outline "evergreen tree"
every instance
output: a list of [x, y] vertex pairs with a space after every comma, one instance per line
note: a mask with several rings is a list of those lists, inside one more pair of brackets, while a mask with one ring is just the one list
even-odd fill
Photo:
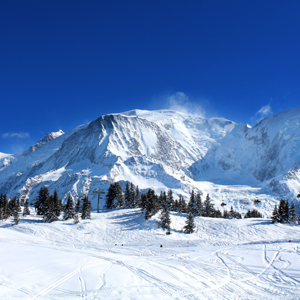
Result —
[[222, 217], [226, 219], [229, 219], [230, 216], [227, 210], [225, 209], [224, 208]]
[[23, 215], [25, 217], [28, 215], [30, 215], [30, 211], [29, 206], [28, 199], [26, 199], [24, 204]]
[[147, 194], [142, 194], [142, 196], [141, 197], [143, 202], [145, 214], [145, 220], [148, 220], [151, 216], [152, 215], [151, 212], [152, 211], [150, 202], [148, 198]]
[[281, 199], [279, 205], [278, 210], [280, 221], [280, 223], [284, 223], [288, 222], [289, 218], [289, 213], [288, 200], [286, 199]]
[[9, 199], [8, 204], [6, 210], [6, 215], [7, 217], [5, 218], [8, 218], [12, 216], [13, 216], [13, 215], [15, 208], [16, 206], [17, 208], [16, 197], [12, 198], [14, 199]]
[[190, 212], [189, 212], [186, 222], [185, 221], [186, 225], [184, 227], [183, 232], [189, 234], [194, 232], [196, 226], [195, 226], [194, 222], [194, 218], [192, 213]]
[[10, 213], [9, 214], [9, 209], [7, 196], [8, 195], [4, 194], [2, 196], [2, 214], [1, 219], [5, 220], [6, 219], [9, 217]]
[[160, 227], [164, 230], [167, 230], [166, 234], [170, 234], [171, 229], [170, 226], [171, 222], [169, 210], [167, 205], [164, 206], [166, 207], [162, 209], [160, 221], [159, 226]]
[[[151, 215], [153, 215], [157, 213], [159, 209], [158, 200], [158, 198], [154, 190], [153, 189], [149, 189], [147, 193], [148, 203], [149, 201], [150, 211]], [[167, 202], [166, 203], [167, 205]]]
[[131, 207], [129, 208], [133, 208], [137, 207], [136, 204], [137, 203], [136, 198], [136, 190], [133, 184], [134, 183], [130, 183], [130, 187], [131, 203]]
[[176, 199], [174, 202], [174, 210], [175, 212], [179, 212], [180, 208], [179, 201]]
[[74, 212], [75, 210], [75, 214], [77, 214], [81, 212], [81, 201], [79, 197], [78, 197], [75, 207]]
[[1, 192], [0, 197], [0, 220], [3, 220], [4, 218], [4, 196]]
[[75, 213], [74, 216], [74, 224], [78, 224], [80, 222], [78, 213]]
[[121, 187], [118, 181], [117, 183], [116, 181], [115, 186], [115, 198], [113, 204], [114, 208], [124, 208], [124, 195]]
[[229, 213], [229, 219], [233, 219], [235, 214], [234, 209], [233, 211], [233, 206], [231, 206]]
[[69, 196], [66, 203], [64, 207], [64, 220], [68, 220], [69, 219], [74, 218], [75, 213], [74, 209], [74, 205], [73, 200], [70, 194]]
[[106, 197], [106, 202], [105, 207], [108, 209], [112, 209], [113, 207], [113, 203], [116, 195], [115, 194], [115, 185], [112, 183], [111, 183], [108, 190]]
[[297, 220], [297, 217], [294, 204], [292, 201], [289, 211], [289, 222], [295, 224], [296, 224]]
[[140, 207], [140, 200], [141, 196], [140, 195], [140, 191], [138, 186], [136, 186], [134, 197], [135, 197], [134, 202], [134, 207]]
[[209, 194], [207, 194], [207, 196], [203, 204], [204, 208], [203, 216], [208, 217], [213, 217], [215, 212], [214, 205], [212, 202], [211, 197], [210, 199]]
[[53, 204], [55, 208], [55, 212], [57, 217], [59, 217], [64, 208], [62, 205], [62, 202], [59, 200], [57, 191], [55, 189], [53, 196]]
[[202, 202], [201, 195], [202, 194], [198, 193], [196, 195], [196, 199], [197, 215], [199, 216], [203, 216], [204, 210], [204, 208]]
[[87, 194], [83, 199], [82, 210], [81, 218], [84, 219], [91, 219], [91, 210], [92, 208], [91, 203], [88, 199], [88, 198]]
[[124, 197], [124, 208], [134, 208], [135, 204], [135, 192], [132, 182], [130, 185], [129, 182], [126, 182]]
[[20, 201], [20, 199], [17, 199], [16, 202], [17, 207], [18, 211], [18, 212], [22, 212]]
[[10, 202], [11, 204], [11, 210], [13, 218], [12, 226], [13, 225], [18, 225], [20, 221], [19, 214], [19, 205], [17, 200], [15, 196]]
[[38, 216], [39, 215], [44, 215], [46, 211], [46, 204], [49, 198], [49, 191], [47, 187], [45, 186], [46, 187], [41, 187], [40, 191], [39, 189], [39, 194], [37, 199], [35, 201], [34, 206], [36, 210]]
[[187, 206], [185, 201], [182, 196], [181, 194], [179, 197], [179, 212], [186, 213], [187, 211]]
[[195, 216], [199, 215], [198, 208], [195, 195], [194, 191], [193, 189], [190, 196], [190, 200], [188, 204], [188, 212], [191, 212], [193, 216]]
[[[222, 218], [223, 216], [222, 217], [222, 212], [218, 209], [216, 209], [214, 215], [215, 218]], [[240, 217], [241, 219], [241, 216]]]
[[[147, 196], [148, 195], [143, 193], [140, 198], [139, 208], [140, 208], [142, 212], [145, 212], [146, 206], [147, 205], [149, 205], [145, 203], [148, 202]], [[149, 213], [150, 211], [150, 205], [149, 207]]]
[[272, 220], [271, 222], [273, 223], [280, 222], [280, 218], [279, 214], [276, 203], [274, 209], [274, 211], [273, 209], [271, 220]]
[[58, 218], [56, 212], [56, 206], [54, 200], [54, 196], [52, 195], [50, 195], [47, 200], [45, 204], [45, 212], [43, 218], [44, 222], [50, 223], [57, 220]]
[[244, 218], [261, 218], [263, 217], [260, 212], [255, 209], [252, 210], [248, 210], [245, 215]]
[[168, 208], [170, 212], [171, 211], [174, 209], [174, 203], [173, 194], [171, 189], [169, 189], [166, 196]]

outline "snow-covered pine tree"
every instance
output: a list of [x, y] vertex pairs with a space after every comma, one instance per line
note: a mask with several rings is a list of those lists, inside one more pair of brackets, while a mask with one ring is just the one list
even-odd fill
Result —
[[194, 218], [192, 213], [190, 211], [188, 215], [188, 216], [185, 223], [186, 223], [186, 224], [183, 229], [183, 232], [189, 234], [194, 232], [196, 226], [195, 226], [194, 222]]
[[26, 199], [24, 205], [23, 212], [23, 216], [26, 217], [28, 215], [30, 215], [30, 211], [29, 206], [28, 199]]
[[169, 189], [166, 196], [167, 200], [167, 203], [169, 211], [175, 210], [174, 209], [174, 203], [173, 194], [171, 189]]
[[115, 185], [112, 183], [111, 183], [108, 190], [106, 197], [106, 202], [105, 206], [107, 209], [111, 209], [113, 208], [113, 204], [115, 197]]
[[230, 216], [227, 210], [225, 208], [223, 211], [222, 217], [225, 219], [229, 219], [229, 215]]
[[9, 212], [7, 195], [5, 194], [3, 194], [2, 197], [2, 212], [1, 219], [6, 220], [9, 216]]
[[245, 215], [244, 218], [261, 218], [263, 217], [261, 213], [258, 210], [254, 209], [252, 210], [248, 210]]
[[45, 204], [45, 211], [43, 219], [44, 219], [44, 222], [50, 223], [57, 220], [58, 218], [56, 214], [56, 208], [53, 195], [50, 195], [47, 200]]
[[139, 208], [140, 208], [142, 212], [144, 212], [146, 208], [146, 202], [148, 201], [147, 196], [145, 193], [143, 193], [140, 198], [139, 204]]
[[149, 189], [147, 193], [148, 202], [149, 202], [151, 216], [157, 213], [159, 209], [158, 200], [158, 198], [154, 190], [153, 189]]
[[77, 214], [81, 212], [81, 201], [79, 197], [78, 196], [74, 210], [75, 214]]
[[171, 222], [169, 210], [167, 204], [167, 202], [165, 206], [162, 210], [161, 215], [161, 216], [159, 224], [159, 228], [160, 226], [163, 230], [167, 230], [166, 234], [170, 234], [171, 230], [170, 223], [171, 225]]
[[18, 199], [17, 198], [16, 203], [18, 210], [18, 212], [22, 212], [21, 206], [20, 199]]
[[186, 213], [187, 211], [187, 206], [185, 201], [182, 196], [181, 194], [179, 197], [179, 212]]
[[74, 224], [78, 224], [80, 222], [79, 218], [79, 214], [77, 213], [75, 213], [74, 216]]
[[72, 196], [70, 195], [69, 195], [66, 203], [64, 207], [64, 217], [63, 215], [64, 220], [66, 220], [74, 218], [75, 213], [74, 209], [74, 205]]
[[215, 212], [214, 205], [212, 202], [211, 198], [210, 197], [208, 193], [206, 197], [206, 198], [203, 204], [204, 208], [203, 216], [208, 217], [213, 217]]
[[174, 210], [175, 212], [179, 212], [180, 208], [179, 201], [176, 199], [174, 202]]
[[13, 216], [14, 208], [15, 210], [15, 205], [16, 205], [14, 201], [16, 197], [12, 199], [9, 199], [6, 212], [7, 216], [8, 219], [10, 217]]
[[91, 219], [91, 210], [92, 208], [91, 203], [88, 199], [88, 198], [87, 194], [83, 199], [82, 210], [81, 218], [84, 219]]
[[136, 193], [135, 195], [136, 190], [133, 184], [134, 183], [130, 183], [130, 188], [131, 202], [130, 200], [131, 204], [130, 208], [135, 208], [136, 206]]
[[126, 182], [125, 190], [124, 195], [124, 208], [133, 208], [134, 206], [134, 193], [133, 195], [132, 190], [131, 185], [133, 187], [132, 182], [130, 187], [130, 185], [129, 182]]
[[140, 202], [141, 198], [140, 191], [138, 186], [137, 185], [135, 189], [134, 200], [134, 207], [140, 207]]
[[35, 201], [34, 206], [36, 210], [37, 215], [44, 215], [46, 211], [46, 204], [49, 198], [49, 191], [47, 187], [45, 186], [46, 187], [41, 187], [41, 190], [40, 188], [39, 193], [37, 198]]
[[276, 203], [274, 209], [275, 210], [273, 210], [271, 218], [272, 221], [270, 222], [273, 223], [280, 222], [280, 218], [279, 214]]
[[204, 210], [204, 208], [201, 197], [201, 194], [198, 192], [196, 195], [196, 204], [198, 216], [203, 216]]
[[278, 210], [280, 221], [280, 223], [284, 223], [288, 222], [289, 218], [289, 211], [288, 200], [286, 199], [281, 199], [279, 205]]
[[233, 206], [231, 206], [229, 213], [229, 219], [233, 219], [235, 214], [234, 209], [233, 211]]
[[3, 220], [4, 218], [4, 196], [1, 192], [0, 197], [0, 220]]
[[297, 220], [297, 217], [294, 204], [292, 201], [289, 211], [289, 222], [293, 224], [296, 224]]
[[11, 224], [14, 225], [18, 225], [20, 221], [19, 214], [19, 206], [17, 200], [17, 198], [15, 197], [9, 201], [10, 212], [10, 216], [14, 217], [13, 218], [13, 220]]
[[61, 203], [59, 199], [57, 191], [55, 189], [53, 196], [53, 201], [54, 203], [56, 216], [59, 217], [61, 213], [61, 212], [63, 209], [63, 207], [61, 207]]
[[193, 189], [190, 196], [190, 200], [188, 204], [188, 212], [191, 212], [193, 216], [197, 216], [199, 214], [197, 204], [195, 194]]
[[124, 208], [124, 195], [121, 187], [118, 181], [117, 183], [116, 181], [115, 186], [115, 198], [113, 204], [115, 209], [116, 208]]
[[150, 202], [148, 198], [147, 194], [142, 194], [141, 198], [142, 198], [145, 214], [145, 220], [148, 220], [151, 216], [152, 215], [151, 212], [152, 211]]

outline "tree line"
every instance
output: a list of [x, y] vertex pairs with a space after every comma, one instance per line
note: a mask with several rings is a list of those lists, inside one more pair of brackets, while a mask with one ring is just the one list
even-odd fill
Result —
[[[134, 187], [133, 183], [126, 182], [125, 190], [124, 193], [119, 182], [110, 184], [106, 197], [105, 208], [109, 209], [118, 208], [140, 208], [145, 215], [145, 220], [147, 220], [156, 214], [160, 212], [160, 219], [159, 226], [169, 234], [171, 221], [170, 216], [170, 211], [181, 213], [188, 213], [186, 225], [182, 230], [187, 233], [192, 233], [195, 227], [194, 222], [194, 217], [199, 216], [232, 219], [234, 218], [241, 219], [241, 215], [238, 211], [234, 210], [232, 206], [228, 212], [225, 208], [222, 213], [219, 209], [215, 209], [212, 200], [208, 193], [204, 201], [202, 199], [202, 194], [193, 190], [190, 195], [190, 198], [188, 204], [180, 194], [179, 199], [174, 199], [172, 190], [170, 188], [167, 192], [163, 191], [158, 196], [151, 187], [147, 192], [141, 194], [138, 186]], [[245, 217], [262, 217], [262, 215], [255, 209], [246, 213]]]
[[[37, 198], [33, 201], [33, 205], [35, 209], [37, 215], [43, 216], [43, 221], [49, 223], [58, 220], [61, 215], [63, 220], [74, 219], [74, 223], [78, 223], [80, 218], [83, 219], [91, 219], [91, 211], [92, 207], [87, 195], [82, 198], [83, 199], [78, 198], [74, 206], [73, 199], [70, 194], [64, 206], [61, 199], [60, 201], [56, 189], [52, 195], [50, 194], [48, 189], [46, 186], [40, 188]], [[6, 194], [0, 194], [0, 220], [5, 220], [9, 218], [9, 217], [13, 217], [12, 225], [16, 225], [20, 222], [19, 214], [22, 210], [20, 200], [15, 197], [11, 199], [7, 199]], [[25, 217], [30, 214], [28, 199], [23, 202], [23, 216]]]
[[[198, 216], [231, 219], [242, 219], [241, 214], [232, 207], [228, 212], [225, 208], [222, 212], [214, 207], [214, 204], [208, 193], [203, 201], [202, 199], [203, 193], [192, 190], [187, 204], [180, 194], [178, 199], [174, 199], [173, 193], [170, 188], [167, 192], [163, 191], [158, 195], [151, 187], [147, 192], [141, 193], [138, 186], [134, 186], [131, 182], [126, 182], [124, 193], [119, 182], [111, 183], [108, 189], [104, 208], [108, 209], [125, 208], [140, 208], [147, 220], [158, 213], [160, 214], [159, 226], [169, 234], [171, 221], [170, 215], [170, 211], [181, 213], [187, 213], [186, 225], [182, 230], [187, 233], [192, 233], [195, 227], [194, 222], [194, 217]], [[58, 220], [61, 215], [62, 220], [74, 219], [74, 223], [78, 223], [80, 219], [90, 219], [92, 207], [87, 195], [74, 201], [71, 195], [69, 195], [65, 204], [59, 199], [57, 190], [51, 196], [46, 186], [40, 188], [38, 195], [33, 203], [37, 215], [43, 216], [43, 221], [49, 223]], [[25, 216], [30, 214], [28, 200], [24, 200], [22, 204], [16, 197], [8, 200], [6, 194], [0, 194], [0, 220], [5, 220], [13, 216], [13, 224], [19, 224], [19, 212]], [[289, 204], [287, 199], [281, 199], [279, 206], [275, 205], [271, 218], [273, 223], [289, 223], [300, 224], [300, 217], [296, 213], [294, 203]], [[244, 218], [262, 218], [261, 213], [255, 209], [246, 211]], [[21, 203], [24, 207], [22, 212]]]
[[281, 199], [278, 206], [278, 208], [276, 203], [273, 211], [271, 219], [273, 224], [274, 223], [287, 223], [296, 224], [300, 225], [300, 214], [297, 216], [294, 204], [293, 202], [289, 205], [288, 199]]

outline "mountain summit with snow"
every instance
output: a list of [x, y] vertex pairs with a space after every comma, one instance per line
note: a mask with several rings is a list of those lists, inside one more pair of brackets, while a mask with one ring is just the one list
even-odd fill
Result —
[[269, 212], [277, 198], [283, 196], [295, 197], [299, 192], [300, 175], [299, 166], [300, 156], [299, 152], [300, 142], [300, 107], [295, 109], [279, 113], [263, 120], [254, 126], [240, 125], [223, 118], [213, 118], [207, 119], [169, 110], [159, 110], [155, 111], [135, 110], [122, 113], [105, 115], [86, 125], [79, 126], [65, 134], [61, 131], [49, 134], [32, 147], [23, 155], [11, 156], [1, 153], [0, 160], [0, 193], [7, 193], [10, 197], [15, 196], [32, 199], [36, 197], [38, 190], [46, 184], [51, 192], [57, 190], [61, 198], [65, 199], [70, 194], [75, 198], [88, 194], [92, 202], [97, 200], [93, 191], [100, 188], [106, 191], [110, 183], [130, 181], [141, 189], [153, 188], [158, 192], [171, 188], [176, 195], [181, 194], [187, 198], [192, 189], [199, 190], [212, 196], [218, 206], [222, 201], [242, 210], [251, 208], [251, 200], [258, 198], [262, 200], [262, 209]]

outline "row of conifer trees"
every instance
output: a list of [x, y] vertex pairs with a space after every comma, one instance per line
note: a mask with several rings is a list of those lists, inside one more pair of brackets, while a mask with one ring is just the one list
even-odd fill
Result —
[[[43, 220], [49, 223], [58, 220], [61, 215], [63, 220], [74, 219], [74, 223], [79, 223], [79, 218], [84, 219], [91, 219], [91, 211], [92, 207], [90, 201], [88, 200], [88, 196], [84, 196], [83, 199], [78, 198], [75, 205], [73, 200], [70, 194], [64, 206], [61, 199], [59, 199], [57, 191], [55, 190], [53, 195], [50, 195], [48, 188], [45, 186], [40, 189], [38, 196], [34, 201], [33, 205], [36, 211], [37, 215], [43, 216]], [[21, 204], [20, 200], [15, 197], [11, 199], [7, 199], [6, 194], [0, 194], [0, 220], [5, 220], [9, 218], [9, 217], [13, 217], [13, 224], [15, 225], [19, 223], [19, 213], [22, 212]], [[30, 215], [30, 212], [28, 200], [27, 200], [22, 203], [23, 205], [23, 216]]]
[[272, 223], [287, 223], [296, 224], [300, 225], [300, 214], [297, 216], [294, 204], [293, 201], [289, 206], [289, 203], [287, 199], [281, 199], [278, 206], [275, 203], [274, 211], [273, 209], [271, 220], [272, 218]]
[[78, 198], [74, 206], [73, 198], [69, 195], [65, 205], [62, 204], [62, 200], [59, 199], [57, 191], [55, 190], [53, 195], [50, 195], [47, 186], [40, 188], [38, 196], [34, 201], [34, 205], [37, 215], [42, 215], [44, 221], [49, 223], [57, 220], [62, 215], [63, 220], [74, 219], [74, 223], [79, 223], [79, 214], [82, 219], [91, 219], [91, 211], [92, 207], [87, 195], [85, 195], [82, 199]]
[[231, 218], [241, 218], [240, 213], [236, 211], [231, 207], [230, 211], [223, 210], [223, 214], [219, 209], [215, 209], [212, 200], [208, 193], [204, 201], [202, 201], [201, 193], [196, 193], [192, 190], [188, 204], [185, 201], [181, 195], [178, 199], [174, 199], [171, 188], [168, 192], [161, 192], [159, 197], [152, 188], [145, 193], [140, 194], [139, 188], [128, 182], [126, 184], [124, 194], [119, 183], [117, 182], [111, 184], [106, 195], [106, 202], [105, 207], [109, 209], [116, 208], [140, 208], [145, 215], [145, 219], [148, 219], [160, 211], [160, 218], [159, 227], [167, 231], [167, 234], [170, 233], [170, 227], [171, 221], [169, 213], [171, 211], [184, 213], [188, 213], [186, 224], [183, 231], [187, 233], [192, 233], [195, 229], [193, 218], [197, 216], [223, 218], [233, 219]]

